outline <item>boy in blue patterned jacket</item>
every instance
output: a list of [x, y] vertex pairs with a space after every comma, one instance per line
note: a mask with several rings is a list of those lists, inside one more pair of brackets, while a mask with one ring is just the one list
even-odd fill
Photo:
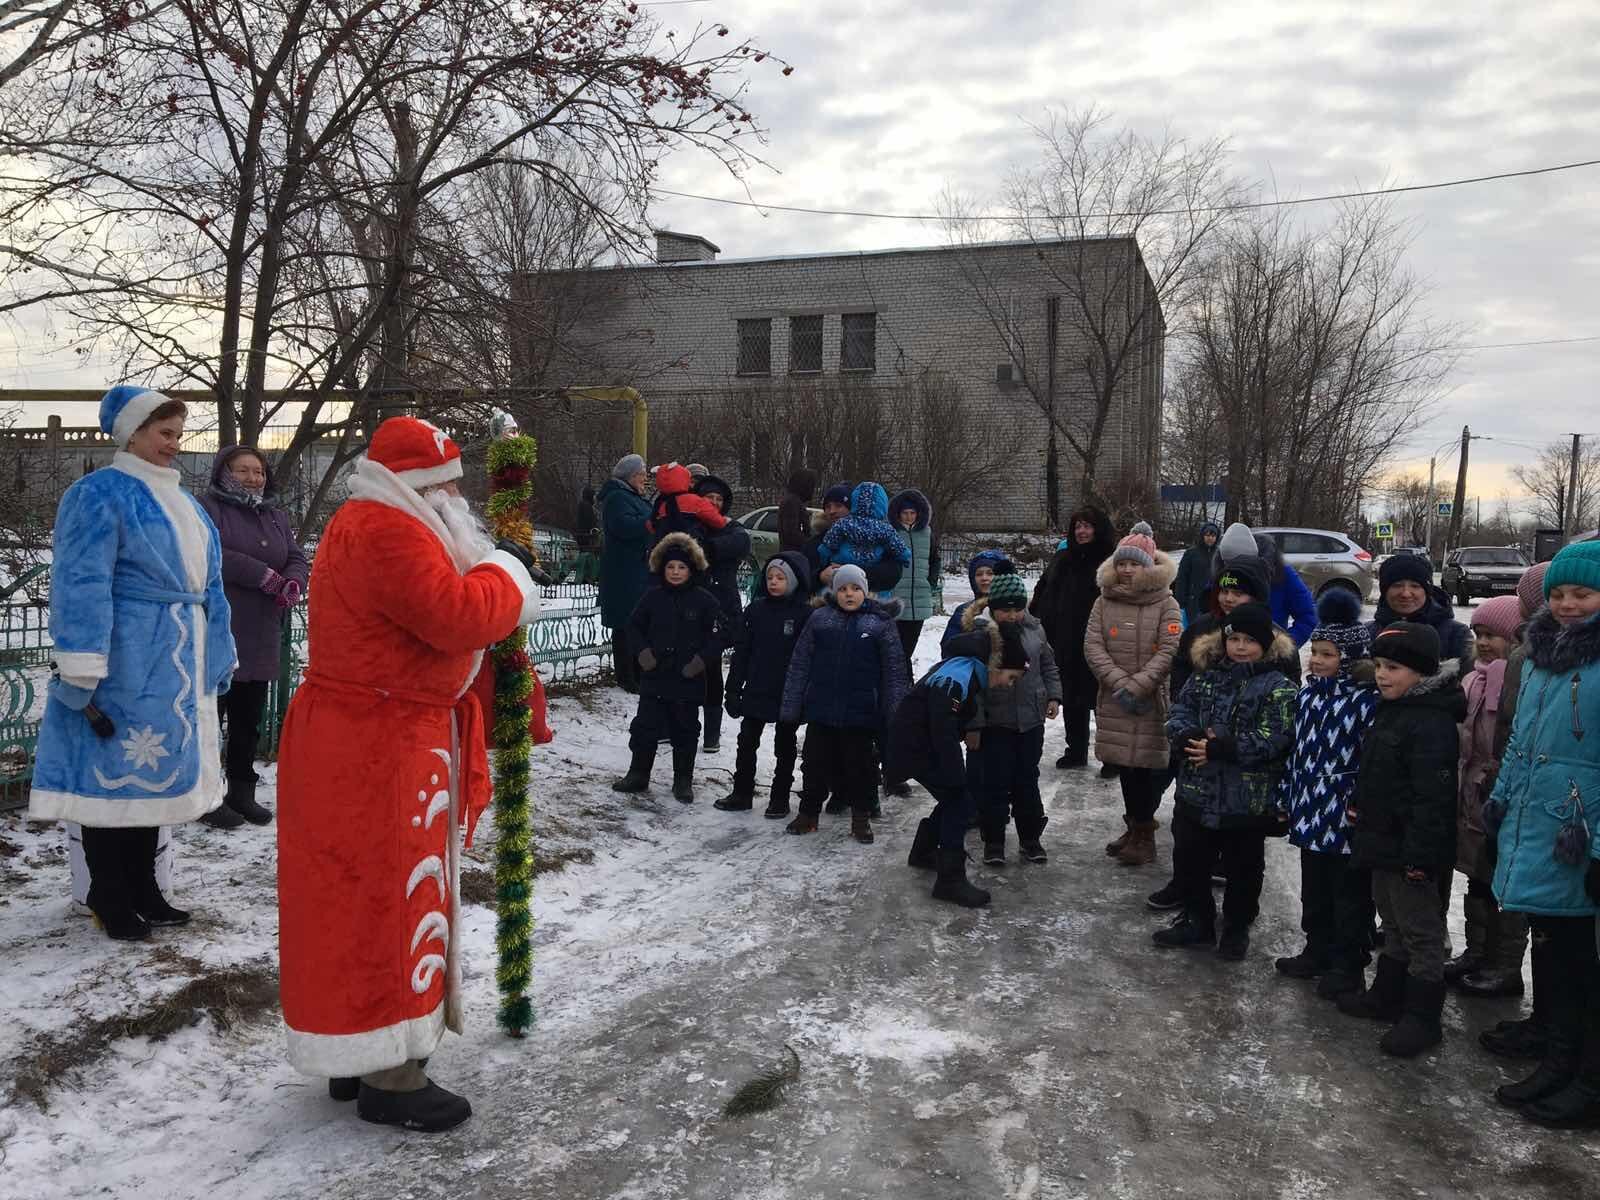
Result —
[[1276, 970], [1295, 979], [1319, 978], [1318, 993], [1328, 999], [1359, 990], [1369, 954], [1374, 913], [1370, 874], [1352, 865], [1346, 807], [1355, 790], [1363, 740], [1376, 714], [1378, 695], [1373, 684], [1370, 632], [1361, 619], [1359, 598], [1343, 588], [1328, 590], [1317, 605], [1318, 623], [1310, 637], [1309, 673], [1297, 697], [1296, 738], [1283, 784], [1283, 801], [1289, 815], [1289, 841], [1300, 849], [1302, 922], [1307, 944], [1298, 956], [1277, 958]]

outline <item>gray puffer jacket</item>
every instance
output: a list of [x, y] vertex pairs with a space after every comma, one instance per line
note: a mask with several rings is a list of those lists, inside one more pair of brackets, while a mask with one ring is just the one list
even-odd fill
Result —
[[[1042, 623], [1031, 615], [1025, 615], [1020, 625], [1022, 642], [1030, 666], [1014, 686], [986, 689], [980, 715], [968, 728], [994, 727], [1026, 732], [1045, 724], [1048, 704], [1053, 701], [1059, 704], [1063, 695], [1060, 677], [1053, 653]], [[967, 605], [961, 619], [962, 628], [968, 631], [990, 625], [990, 618], [980, 617], [988, 604], [988, 597], [982, 597]]]

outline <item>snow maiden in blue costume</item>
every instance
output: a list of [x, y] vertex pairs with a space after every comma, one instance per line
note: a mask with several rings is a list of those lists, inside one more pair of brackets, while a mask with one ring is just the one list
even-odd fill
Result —
[[226, 689], [235, 661], [216, 530], [173, 468], [186, 410], [158, 392], [119, 385], [101, 401], [100, 424], [121, 446], [109, 466], [78, 479], [62, 497], [54, 525], [50, 626], [59, 678], [51, 689], [38, 740], [29, 816], [36, 820], [62, 819], [80, 823], [90, 876], [89, 905], [110, 936], [127, 941], [147, 937], [152, 925], [182, 925], [189, 917], [162, 897], [154, 872], [158, 827], [190, 821], [217, 806], [222, 797], [217, 696]]

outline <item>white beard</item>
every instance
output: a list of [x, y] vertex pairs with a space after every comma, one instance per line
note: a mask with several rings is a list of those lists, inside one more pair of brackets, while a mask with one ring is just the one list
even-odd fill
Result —
[[483, 523], [473, 514], [466, 499], [441, 490], [429, 493], [425, 498], [427, 504], [438, 513], [451, 539], [458, 559], [474, 564], [481, 562], [494, 550], [494, 542]]

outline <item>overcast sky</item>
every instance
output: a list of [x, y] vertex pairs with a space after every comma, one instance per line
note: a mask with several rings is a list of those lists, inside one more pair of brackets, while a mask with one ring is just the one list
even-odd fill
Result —
[[[1016, 0], [708, 0], [655, 6], [655, 15], [680, 31], [720, 19], [795, 64], [794, 76], [754, 67], [750, 101], [770, 135], [762, 153], [777, 171], [753, 170], [747, 186], [759, 200], [805, 206], [927, 212], [946, 186], [971, 195], [997, 186], [1009, 164], [1026, 161], [1034, 146], [1027, 125], [1049, 106], [1098, 105], [1144, 131], [1231, 137], [1237, 172], [1287, 198], [1392, 183], [1419, 183], [1600, 157], [1600, 3], [1256, 3], [1134, 2], [1088, 5]], [[1466, 325], [1474, 345], [1600, 335], [1600, 167], [1403, 197], [1397, 210], [1417, 225], [1410, 264], [1434, 286], [1433, 314]], [[1571, 345], [1480, 351], [1463, 358], [1449, 399], [1409, 449], [1425, 472], [1428, 452], [1470, 423], [1476, 432], [1533, 443], [1600, 428], [1600, 341]], [[936, 225], [776, 213], [664, 197], [653, 214], [657, 225], [707, 236], [729, 256], [938, 244], [943, 235]], [[23, 352], [0, 353], [0, 377], [13, 386], [98, 386], [95, 370], [73, 372], [71, 355], [52, 356], [38, 334]], [[743, 198], [741, 186], [708, 158], [682, 155], [669, 162], [661, 184], [677, 190]], [[1507, 442], [1476, 443], [1469, 491], [1491, 501], [1507, 484], [1503, 470], [1530, 452]]]
[[[1204, 3], [1182, 0], [1114, 5], [971, 0], [721, 0], [655, 10], [680, 30], [714, 14], [793, 62], [795, 75], [753, 71], [751, 102], [770, 135], [764, 154], [779, 173], [752, 171], [750, 193], [770, 203], [883, 211], [932, 211], [942, 188], [982, 193], [1033, 151], [1029, 122], [1050, 106], [1098, 105], [1143, 131], [1230, 137], [1239, 174], [1288, 198], [1394, 183], [1411, 184], [1600, 158], [1600, 3], [1583, 3]], [[1600, 167], [1401, 197], [1396, 211], [1416, 224], [1410, 263], [1433, 287], [1433, 314], [1469, 326], [1468, 343], [1484, 344], [1600, 335]], [[1600, 433], [1600, 341], [1570, 345], [1480, 351], [1463, 357], [1451, 395], [1410, 449], [1425, 473], [1428, 454], [1468, 422], [1476, 432], [1537, 444], [1573, 432]], [[774, 213], [668, 198], [656, 210], [659, 225], [708, 236], [727, 256], [939, 244], [941, 230], [912, 223]], [[1509, 485], [1503, 470], [1530, 453], [1522, 445], [1475, 443], [1468, 491], [1490, 501]], [[662, 185], [678, 190], [741, 198], [741, 189], [716, 163], [684, 157], [671, 163]]]

